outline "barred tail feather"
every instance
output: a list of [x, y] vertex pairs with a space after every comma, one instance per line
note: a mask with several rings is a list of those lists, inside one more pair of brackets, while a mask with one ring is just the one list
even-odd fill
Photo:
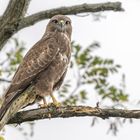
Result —
[[19, 109], [18, 105], [16, 108], [15, 105], [17, 101], [15, 100], [16, 101], [12, 102], [8, 108], [7, 110], [6, 106], [4, 109], [3, 106], [0, 110], [0, 118], [1, 116], [0, 125], [0, 132], [2, 129], [9, 120]]
[[[3, 106], [0, 110], [0, 118], [1, 116], [2, 115], [3, 115], [0, 121], [0, 132], [5, 125], [10, 119], [12, 117], [22, 108], [25, 106], [27, 106], [29, 104], [33, 103], [35, 100], [36, 96], [32, 90], [28, 90], [23, 93], [13, 101], [12, 102], [9, 106], [8, 108], [4, 108], [7, 110], [4, 110]], [[4, 116], [3, 114], [4, 111]]]

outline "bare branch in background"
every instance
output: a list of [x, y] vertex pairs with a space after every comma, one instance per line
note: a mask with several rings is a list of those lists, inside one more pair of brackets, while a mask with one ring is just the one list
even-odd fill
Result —
[[16, 33], [17, 32], [17, 28], [20, 21], [24, 16], [25, 15], [29, 5], [30, 1], [31, 0], [10, 0], [10, 1], [3, 15], [0, 19], [0, 32], [1, 30], [0, 37], [0, 50], [2, 49], [5, 44], [8, 40], [8, 39], [12, 37], [12, 35]]
[[24, 16], [25, 15], [28, 8], [29, 4], [31, 0], [21, 0], [23, 1], [19, 0], [10, 0], [10, 1], [4, 13], [2, 18], [4, 18], [8, 20], [14, 20], [19, 19], [19, 18]]
[[67, 7], [63, 7], [47, 10], [36, 13], [27, 17], [23, 18], [19, 25], [18, 29], [21, 29], [32, 25], [39, 21], [50, 18], [55, 15], [58, 14], [71, 15], [75, 15], [80, 13], [84, 13], [91, 12], [89, 13], [95, 12], [108, 11], [112, 10], [113, 11], [123, 11], [122, 6], [121, 8], [121, 3], [119, 2], [107, 2], [107, 3], [91, 4], [84, 4], [72, 6]]
[[0, 82], [5, 82], [10, 83], [11, 81], [6, 79], [0, 78]]
[[61, 107], [57, 108], [53, 106], [51, 106], [47, 108], [42, 108], [25, 111], [18, 112], [8, 123], [10, 124], [17, 123], [19, 124], [24, 122], [38, 120], [54, 118], [63, 118], [76, 117], [95, 116], [99, 117], [103, 119], [107, 119], [110, 117], [116, 117], [127, 118], [131, 118], [140, 119], [140, 110], [132, 110], [114, 109], [104, 109], [95, 107], [83, 106], [71, 106]]
[[57, 14], [72, 15], [76, 15], [80, 13], [88, 13], [88, 12], [92, 13], [104, 11], [111, 11], [109, 10], [116, 11], [123, 11], [123, 9], [120, 2], [111, 2], [95, 4], [84, 4], [66, 7], [63, 7], [52, 9], [39, 12], [26, 17], [25, 16], [26, 11], [27, 11], [30, 0], [11, 0], [4, 14], [0, 19], [0, 32], [1, 30], [0, 39], [0, 51], [4, 46], [5, 44], [8, 40], [10, 38], [17, 32], [22, 29], [26, 27], [28, 27], [42, 20], [48, 19], [49, 18]]

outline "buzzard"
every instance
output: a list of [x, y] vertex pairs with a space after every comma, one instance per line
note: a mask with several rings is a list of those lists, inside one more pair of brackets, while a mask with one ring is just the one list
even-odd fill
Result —
[[[56, 89], [59, 89], [63, 81], [66, 74], [71, 55], [71, 36], [72, 30], [71, 21], [69, 17], [62, 15], [56, 15], [51, 18], [47, 26], [45, 33], [41, 39], [28, 51], [24, 58], [22, 62], [19, 66], [14, 76], [10, 85], [5, 94], [4, 99], [2, 106], [0, 110], [0, 131], [4, 126], [15, 113], [20, 109], [30, 104], [32, 104], [42, 99], [44, 103], [43, 106], [47, 105], [45, 98], [45, 96], [50, 95], [52, 99], [54, 105], [58, 106], [59, 104], [53, 95], [53, 91]], [[29, 92], [30, 88], [34, 88], [34, 92]]]

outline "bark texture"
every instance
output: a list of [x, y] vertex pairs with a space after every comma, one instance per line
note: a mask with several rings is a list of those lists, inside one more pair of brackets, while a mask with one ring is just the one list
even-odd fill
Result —
[[110, 117], [114, 117], [129, 118], [140, 119], [140, 110], [133, 110], [115, 109], [105, 109], [97, 107], [81, 106], [71, 106], [59, 107], [57, 108], [53, 106], [51, 106], [47, 108], [42, 108], [25, 111], [18, 112], [8, 123], [9, 124], [17, 123], [19, 124], [25, 122], [38, 120], [54, 118], [62, 118], [77, 117], [94, 116], [99, 117], [103, 119], [107, 119]]
[[29, 16], [25, 16], [26, 13], [30, 2], [30, 0], [10, 0], [10, 1], [4, 13], [0, 18], [0, 32], [1, 30], [0, 37], [0, 50], [2, 49], [8, 40], [10, 38], [17, 32], [22, 29], [26, 27], [28, 27], [42, 20], [48, 19], [57, 14], [71, 15], [75, 15], [81, 13], [85, 13], [89, 12], [91, 13], [95, 12], [108, 11], [112, 10], [113, 11], [123, 11], [123, 9], [120, 2], [111, 2], [95, 4], [84, 4], [66, 7], [62, 7], [48, 10], [41, 11], [37, 13], [33, 14]]

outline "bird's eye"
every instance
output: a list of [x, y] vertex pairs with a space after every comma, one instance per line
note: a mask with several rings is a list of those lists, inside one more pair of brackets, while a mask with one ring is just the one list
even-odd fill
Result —
[[70, 21], [66, 21], [67, 26], [69, 23], [70, 25]]
[[54, 23], [58, 23], [59, 22], [55, 19], [51, 21]]

